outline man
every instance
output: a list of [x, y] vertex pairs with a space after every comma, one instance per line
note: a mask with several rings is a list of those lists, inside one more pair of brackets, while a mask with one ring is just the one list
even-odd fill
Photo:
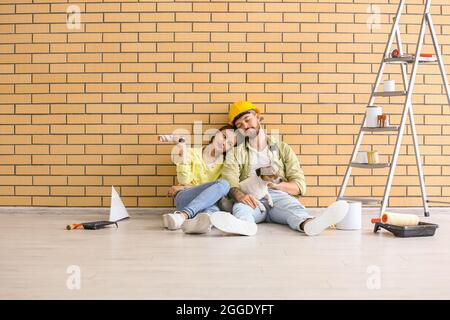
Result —
[[[348, 205], [347, 201], [337, 201], [329, 207], [318, 217], [314, 218], [309, 215], [305, 207], [299, 202], [298, 197], [305, 194], [306, 190], [305, 178], [296, 155], [289, 145], [283, 142], [277, 141], [274, 137], [267, 135], [261, 127], [261, 113], [258, 107], [247, 101], [240, 101], [231, 105], [229, 112], [229, 124], [233, 125], [245, 140], [228, 152], [222, 173], [222, 177], [229, 182], [231, 188], [228, 195], [234, 202], [232, 209], [232, 215], [225, 213], [217, 213], [211, 217], [211, 221], [216, 228], [228, 233], [247, 235], [254, 235], [257, 230], [256, 223], [265, 222], [271, 222], [288, 225], [292, 229], [303, 232], [307, 235], [317, 235], [331, 225], [341, 221], [347, 213]], [[284, 179], [280, 184], [269, 183], [269, 192], [273, 201], [273, 206], [269, 206], [265, 199], [257, 199], [239, 189], [239, 182], [255, 174], [256, 169], [269, 166], [273, 166], [279, 170], [279, 175]], [[261, 211], [257, 204], [257, 200], [261, 201], [266, 207], [266, 211]]]

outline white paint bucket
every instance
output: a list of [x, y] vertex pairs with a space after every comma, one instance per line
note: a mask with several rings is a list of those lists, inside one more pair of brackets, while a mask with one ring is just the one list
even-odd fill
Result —
[[384, 91], [387, 92], [391, 92], [395, 91], [395, 80], [385, 80], [384, 83]]
[[382, 107], [380, 106], [367, 106], [366, 110], [366, 114], [365, 125], [367, 127], [374, 128], [378, 127], [378, 115], [381, 115], [382, 113]]
[[356, 158], [356, 162], [362, 164], [367, 164], [368, 162], [368, 155], [367, 151], [359, 151]]
[[361, 217], [362, 211], [362, 203], [360, 202], [350, 202], [349, 200], [349, 209], [344, 219], [340, 221], [340, 222], [336, 224], [336, 228], [340, 230], [360, 230], [362, 227]]

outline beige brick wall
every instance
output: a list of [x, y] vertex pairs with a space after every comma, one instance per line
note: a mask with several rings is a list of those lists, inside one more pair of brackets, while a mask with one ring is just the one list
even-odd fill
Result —
[[[157, 135], [170, 133], [177, 128], [192, 130], [193, 120], [203, 120], [203, 130], [223, 125], [229, 103], [241, 99], [251, 100], [264, 110], [267, 130], [277, 129], [296, 152], [305, 171], [309, 190], [303, 201], [307, 206], [325, 206], [335, 199], [365, 109], [398, 0], [295, 0], [289, 1], [197, 0], [178, 1], [168, 0], [2, 0], [0, 6], [0, 206], [108, 206], [111, 183], [117, 186], [127, 206], [172, 206], [172, 201], [165, 196], [168, 187], [175, 183], [175, 169], [169, 158], [170, 147], [157, 142]], [[450, 115], [436, 65], [421, 67], [413, 100], [429, 194], [439, 199], [450, 200], [450, 139]], [[391, 198], [392, 205], [420, 205], [420, 195], [410, 136], [400, 158]], [[350, 182], [363, 186], [358, 189], [350, 186], [348, 195], [381, 196], [387, 170], [368, 171], [355, 170]], [[447, 0], [434, 0], [432, 11], [446, 63], [450, 63], [450, 5]], [[403, 39], [409, 52], [414, 52], [423, 0], [411, 0], [401, 31], [409, 33]], [[392, 152], [395, 136], [382, 135], [370, 137], [366, 140], [382, 153]], [[77, 5], [81, 12], [81, 29], [68, 29], [66, 12], [69, 5]], [[398, 123], [402, 100], [378, 100], [394, 122]], [[371, 3], [381, 8], [380, 28], [371, 30], [367, 27], [368, 7]], [[399, 66], [389, 66], [393, 79], [400, 81]], [[424, 52], [432, 49], [428, 37]]]

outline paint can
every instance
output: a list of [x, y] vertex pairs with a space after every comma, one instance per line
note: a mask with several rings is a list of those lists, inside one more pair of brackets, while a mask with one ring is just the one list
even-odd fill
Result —
[[390, 126], [389, 125], [389, 115], [383, 114], [377, 116], [378, 121], [377, 126], [381, 128]]
[[368, 163], [368, 160], [367, 151], [359, 151], [357, 155], [356, 160], [357, 163], [366, 164]]
[[343, 220], [336, 224], [336, 228], [340, 230], [360, 230], [362, 227], [361, 214], [362, 216], [362, 204], [361, 202], [357, 202], [349, 201], [348, 204], [349, 204], [349, 208], [346, 215]]
[[365, 127], [376, 128], [378, 125], [378, 115], [381, 115], [382, 113], [382, 107], [380, 106], [367, 106], [366, 110], [366, 114]]
[[369, 151], [368, 153], [367, 151], [368, 164], [375, 164], [379, 163], [379, 155], [377, 151]]
[[385, 80], [384, 83], [384, 91], [387, 92], [391, 92], [395, 91], [395, 80]]

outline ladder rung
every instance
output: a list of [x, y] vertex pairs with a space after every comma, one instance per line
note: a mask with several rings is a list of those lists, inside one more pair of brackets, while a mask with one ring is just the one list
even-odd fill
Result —
[[352, 202], [360, 202], [364, 204], [381, 204], [382, 201], [377, 199], [371, 198], [352, 197], [351, 197], [339, 197], [338, 200], [343, 200]]
[[389, 126], [385, 127], [364, 127], [363, 126], [362, 131], [369, 132], [381, 132], [394, 131], [398, 131], [399, 127], [400, 126]]
[[387, 92], [378, 92], [374, 93], [374, 96], [388, 97], [395, 96], [402, 96], [406, 95], [406, 91], [389, 91]]
[[[396, 58], [386, 58], [384, 61], [387, 63], [397, 64], [400, 63], [414, 63], [414, 57], [400, 57]], [[429, 63], [436, 62], [438, 58], [434, 57], [430, 58], [425, 57], [421, 57], [420, 59], [419, 57], [419, 63]]]
[[373, 164], [363, 163], [351, 162], [351, 164], [349, 164], [353, 167], [362, 168], [374, 169], [372, 168], [385, 168], [390, 166], [390, 164], [388, 163], [379, 163]]

